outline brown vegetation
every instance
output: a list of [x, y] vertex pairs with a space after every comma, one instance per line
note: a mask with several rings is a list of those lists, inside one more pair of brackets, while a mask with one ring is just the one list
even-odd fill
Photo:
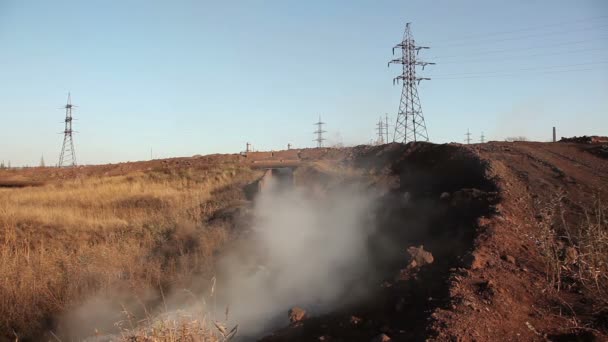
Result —
[[606, 315], [608, 311], [608, 221], [605, 216], [607, 210], [599, 200], [591, 204], [592, 208], [584, 208], [577, 226], [570, 224], [565, 216], [574, 214], [566, 208], [567, 197], [560, 191], [543, 212], [544, 219], [541, 221], [539, 235], [539, 247], [545, 263], [545, 270], [550, 289], [557, 296], [562, 296], [561, 291], [575, 291], [584, 293], [589, 300], [587, 311]]
[[0, 189], [0, 304], [0, 329], [6, 336], [32, 337], [51, 326], [56, 315], [77, 305], [85, 298], [93, 294], [118, 288], [136, 293], [145, 289], [162, 289], [172, 283], [187, 283], [196, 274], [208, 274], [212, 268], [214, 254], [230, 237], [230, 229], [221, 223], [208, 224], [206, 220], [218, 210], [232, 205], [243, 196], [241, 188], [256, 177], [250, 169], [229, 163], [213, 165], [203, 168], [154, 168], [112, 176], [105, 176], [94, 173], [68, 180], [56, 179], [43, 186], [14, 189]]

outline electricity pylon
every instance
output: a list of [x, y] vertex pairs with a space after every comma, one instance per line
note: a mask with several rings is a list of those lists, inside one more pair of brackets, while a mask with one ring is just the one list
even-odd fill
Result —
[[393, 47], [393, 55], [396, 49], [401, 49], [401, 57], [391, 60], [388, 64], [394, 63], [402, 65], [402, 73], [393, 79], [393, 84], [397, 83], [401, 80], [403, 84], [399, 109], [394, 130], [394, 134], [393, 141], [406, 143], [412, 141], [427, 141], [429, 140], [424, 118], [422, 112], [417, 86], [421, 80], [430, 80], [430, 78], [416, 77], [416, 66], [422, 66], [423, 70], [426, 65], [432, 65], [436, 63], [425, 62], [417, 59], [418, 54], [421, 49], [427, 49], [430, 47], [417, 46], [410, 30], [410, 23], [407, 22], [402, 42]]
[[317, 126], [317, 130], [314, 132], [313, 133], [317, 135], [317, 138], [313, 140], [317, 142], [317, 147], [319, 148], [323, 147], [323, 141], [327, 139], [323, 138], [323, 133], [325, 133], [327, 132], [322, 129], [322, 125], [326, 124], [323, 122], [322, 121], [320, 115], [319, 117], [319, 121], [313, 124]]
[[73, 135], [72, 123], [73, 119], [72, 114], [72, 108], [74, 107], [71, 103], [71, 96], [68, 92], [68, 97], [66, 105], [64, 107], [66, 112], [64, 134], [64, 138], [62, 148], [60, 155], [58, 166], [60, 167], [69, 166], [76, 166], [76, 157], [72, 135]]

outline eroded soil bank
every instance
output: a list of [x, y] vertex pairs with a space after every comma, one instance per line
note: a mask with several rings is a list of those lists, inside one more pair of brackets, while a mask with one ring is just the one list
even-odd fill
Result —
[[[423, 144], [406, 145], [395, 144], [379, 147], [359, 147], [347, 151], [342, 159], [323, 160], [298, 168], [295, 172], [295, 185], [314, 193], [319, 201], [335, 192], [354, 185], [374, 194], [372, 215], [374, 230], [366, 237], [364, 245], [358, 247], [366, 250], [367, 262], [361, 262], [360, 267], [364, 269], [357, 278], [342, 286], [343, 296], [330, 310], [295, 304], [306, 312], [307, 319], [294, 318], [292, 313], [292, 324], [261, 339], [265, 341], [369, 341], [384, 334], [394, 340], [423, 340], [432, 334], [428, 329], [430, 315], [436, 308], [450, 306], [449, 285], [450, 278], [472, 262], [471, 253], [480, 218], [491, 216], [499, 199], [495, 184], [487, 176], [486, 164], [471, 151], [458, 146]], [[287, 319], [288, 306], [280, 313]], [[359, 289], [365, 289], [366, 294], [360, 297]], [[310, 249], [311, 254], [321, 252]], [[309, 260], [303, 259], [300, 263], [305, 264]]]
[[[606, 339], [608, 315], [605, 292], [605, 271], [598, 267], [597, 283], [589, 275], [590, 248], [595, 248], [597, 260], [606, 261], [605, 244], [598, 239], [584, 239], [593, 231], [600, 238], [606, 234], [605, 203], [600, 200], [608, 195], [608, 161], [588, 151], [587, 145], [567, 143], [494, 143], [473, 146], [418, 144], [359, 147], [346, 151], [341, 165], [358, 173], [359, 180], [384, 194], [378, 199], [374, 217], [377, 229], [367, 242], [374, 268], [363, 281], [371, 285], [372, 291], [366, 300], [346, 304], [326, 314], [311, 315], [265, 337], [264, 341], [352, 341], [467, 340], [593, 341]], [[319, 168], [306, 171], [300, 181], [325, 179], [322, 186], [329, 191], [349, 181]], [[428, 260], [420, 247], [434, 255], [431, 264], [413, 268], [412, 261]]]

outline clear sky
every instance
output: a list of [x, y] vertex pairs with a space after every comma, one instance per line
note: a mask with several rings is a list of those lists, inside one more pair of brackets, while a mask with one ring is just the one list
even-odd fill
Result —
[[386, 112], [395, 121], [401, 89], [391, 81], [399, 72], [398, 66], [387, 67], [392, 47], [401, 40], [405, 23], [410, 21], [417, 42], [431, 47], [419, 56], [437, 63], [419, 74], [433, 78], [420, 84], [419, 90], [429, 135], [433, 142], [462, 142], [468, 127], [477, 141], [482, 130], [488, 139], [501, 140], [508, 136], [524, 136], [536, 140], [550, 140], [552, 126], [557, 126], [559, 136], [599, 134], [608, 135], [608, 0], [432, 1], [160, 1], [0, 0], [0, 160], [11, 161], [12, 165], [37, 165], [42, 154], [48, 164], [56, 164], [61, 145], [64, 113], [60, 108], [71, 90], [75, 111], [75, 145], [79, 163], [101, 163], [150, 159], [150, 148], [155, 158], [241, 151], [249, 140], [259, 150], [284, 149], [288, 142], [297, 147], [313, 147], [313, 124], [320, 114], [326, 123], [328, 143], [361, 144], [375, 138], [375, 123]]

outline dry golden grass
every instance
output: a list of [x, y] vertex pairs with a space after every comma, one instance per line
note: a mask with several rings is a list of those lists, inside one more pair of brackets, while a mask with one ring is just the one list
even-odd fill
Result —
[[156, 322], [150, 329], [136, 331], [135, 333], [123, 336], [121, 340], [125, 342], [188, 342], [211, 342], [224, 341], [224, 338], [210, 327], [206, 321], [178, 319], [179, 320], [163, 320]]
[[238, 334], [238, 325], [231, 327], [226, 325], [227, 321], [214, 321], [209, 317], [202, 313], [194, 317], [190, 314], [184, 313], [174, 313], [169, 317], [158, 317], [154, 318], [150, 317], [144, 320], [143, 324], [136, 325], [132, 322], [128, 322], [129, 328], [124, 329], [123, 333], [117, 340], [125, 342], [175, 342], [179, 341], [184, 342], [227, 342], [232, 340]]
[[[15, 334], [21, 337], [33, 336], [48, 327], [49, 318], [69, 309], [96, 292], [118, 287], [134, 289], [157, 288], [173, 282], [186, 281], [195, 273], [209, 272], [213, 264], [213, 255], [229, 238], [229, 229], [221, 225], [206, 226], [205, 221], [214, 211], [233, 204], [241, 194], [240, 188], [257, 176], [252, 171], [230, 164], [200, 170], [190, 169], [148, 171], [113, 177], [94, 176], [68, 181], [50, 183], [39, 187], [0, 189], [0, 330], [7, 337]], [[226, 196], [213, 196], [226, 192]]]

